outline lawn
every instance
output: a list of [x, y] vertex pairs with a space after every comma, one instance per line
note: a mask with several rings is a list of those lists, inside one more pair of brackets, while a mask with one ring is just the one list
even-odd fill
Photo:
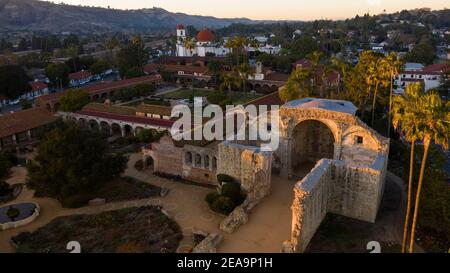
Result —
[[[245, 94], [241, 92], [232, 92], [231, 99], [234, 105], [246, 103], [259, 97], [261, 97], [261, 95], [255, 94], [251, 94], [249, 93]], [[163, 98], [172, 99], [188, 99], [192, 96], [193, 92], [192, 89], [180, 89], [176, 91], [174, 91], [160, 96]], [[218, 92], [214, 90], [198, 89], [194, 89], [194, 96], [199, 97], [206, 97], [213, 92]]]
[[183, 236], [179, 225], [163, 213], [159, 207], [150, 206], [135, 208], [129, 208], [92, 215], [75, 215], [56, 218], [46, 225], [33, 232], [24, 232], [12, 238], [18, 247], [17, 252], [24, 253], [67, 253], [66, 244], [71, 241], [80, 242], [82, 253], [174, 253], [178, 246]]

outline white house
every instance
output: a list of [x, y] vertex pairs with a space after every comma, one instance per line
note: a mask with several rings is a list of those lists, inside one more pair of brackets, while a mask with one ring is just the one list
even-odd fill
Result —
[[430, 89], [439, 87], [441, 78], [444, 73], [448, 73], [450, 67], [446, 64], [434, 64], [420, 69], [408, 70], [405, 69], [396, 79], [396, 83], [397, 87], [396, 93], [403, 93], [406, 86], [412, 83], [421, 82], [424, 84], [425, 90], [430, 90]]
[[92, 79], [92, 75], [89, 71], [85, 71], [83, 70], [78, 72], [69, 74], [69, 78], [70, 82], [69, 83], [71, 87], [75, 87], [83, 85], [91, 81]]

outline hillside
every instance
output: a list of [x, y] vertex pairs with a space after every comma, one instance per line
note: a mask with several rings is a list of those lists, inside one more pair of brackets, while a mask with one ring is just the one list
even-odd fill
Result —
[[52, 32], [70, 31], [77, 32], [104, 32], [127, 31], [167, 30], [173, 28], [180, 23], [197, 27], [206, 27], [217, 28], [227, 26], [233, 23], [251, 23], [251, 20], [244, 18], [224, 19], [206, 16], [189, 15], [181, 13], [173, 13], [159, 8], [132, 10], [122, 10], [61, 4], [55, 4], [48, 2], [33, 0], [0, 0], [0, 31], [11, 30], [47, 31]]

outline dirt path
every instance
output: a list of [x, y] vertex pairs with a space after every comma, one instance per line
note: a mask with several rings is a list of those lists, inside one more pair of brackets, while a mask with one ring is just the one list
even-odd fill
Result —
[[[25, 187], [20, 195], [14, 201], [5, 204], [27, 201], [35, 202], [39, 204], [41, 208], [41, 212], [38, 218], [33, 222], [25, 226], [14, 229], [0, 231], [0, 252], [13, 252], [14, 250], [10, 243], [10, 238], [22, 232], [27, 231], [31, 232], [47, 224], [56, 217], [77, 214], [82, 214], [86, 213], [90, 214], [130, 207], [136, 207], [148, 205], [159, 205], [179, 224], [183, 231], [185, 238], [181, 243], [192, 246], [192, 230], [194, 227], [203, 230], [212, 231], [216, 230], [220, 222], [224, 217], [211, 212], [203, 200], [205, 195], [214, 190], [206, 188], [178, 183], [157, 177], [148, 172], [139, 172], [134, 169], [134, 162], [140, 158], [140, 154], [135, 154], [130, 157], [129, 166], [124, 175], [132, 176], [144, 181], [162, 187], [170, 188], [169, 194], [163, 198], [158, 197], [131, 201], [108, 203], [101, 206], [91, 207], [89, 206], [76, 209], [70, 209], [62, 208], [60, 203], [57, 200], [49, 198], [37, 198], [33, 197], [34, 191], [30, 190]], [[7, 183], [22, 183], [25, 181], [26, 171], [24, 168], [14, 168], [12, 178]]]

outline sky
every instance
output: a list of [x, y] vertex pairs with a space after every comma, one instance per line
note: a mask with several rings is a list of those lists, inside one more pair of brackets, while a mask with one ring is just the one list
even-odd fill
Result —
[[63, 2], [68, 4], [109, 7], [123, 9], [133, 9], [159, 7], [172, 12], [181, 12], [193, 15], [205, 15], [226, 18], [245, 17], [257, 20], [303, 20], [326, 19], [342, 19], [354, 17], [356, 14], [362, 15], [368, 11], [372, 14], [377, 14], [382, 13], [385, 9], [387, 13], [409, 9], [426, 7], [434, 9], [450, 8], [450, 0], [52, 0], [56, 3]]

